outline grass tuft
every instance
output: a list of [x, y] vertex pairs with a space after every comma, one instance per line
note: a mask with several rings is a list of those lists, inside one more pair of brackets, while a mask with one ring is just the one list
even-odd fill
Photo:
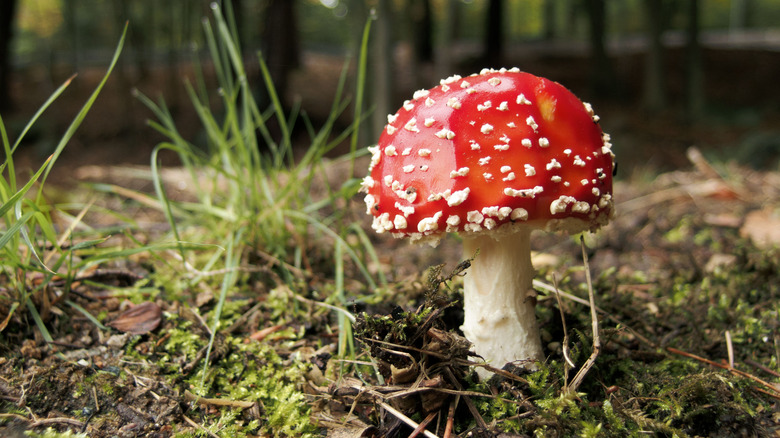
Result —
[[[267, 108], [262, 108], [250, 83], [243, 55], [232, 22], [231, 11], [213, 7], [213, 19], [203, 21], [206, 43], [217, 81], [217, 96], [209, 95], [202, 66], [196, 61], [196, 83], [186, 82], [185, 87], [202, 128], [203, 140], [193, 141], [184, 138], [164, 100], [155, 101], [140, 93], [136, 95], [157, 118], [149, 125], [168, 138], [154, 149], [150, 171], [157, 199], [146, 198], [145, 204], [159, 208], [170, 226], [169, 244], [175, 246], [181, 266], [189, 273], [220, 272], [216, 304], [209, 326], [210, 336], [196, 392], [203, 397], [209, 392], [209, 380], [216, 370], [209, 370], [210, 359], [224, 318], [223, 306], [248, 277], [242, 273], [251, 269], [252, 260], [272, 260], [271, 281], [290, 287], [294, 293], [309, 293], [304, 277], [320, 270], [333, 274], [335, 285], [326, 288], [332, 295], [330, 301], [343, 308], [348, 304], [344, 281], [348, 269], [363, 277], [365, 290], [370, 291], [387, 282], [383, 275], [369, 273], [365, 260], [377, 262], [378, 257], [365, 233], [351, 220], [349, 205], [359, 188], [359, 181], [354, 176], [355, 159], [360, 155], [354, 144], [363, 114], [358, 101], [355, 121], [342, 130], [337, 130], [337, 121], [350, 103], [344, 92], [347, 77], [345, 65], [337, 87], [330, 114], [318, 130], [296, 106], [287, 113], [262, 56], [258, 53], [259, 69], [267, 99]], [[160, 158], [163, 152], [173, 152], [185, 170], [192, 200], [174, 199], [169, 195]], [[332, 161], [349, 166], [350, 172], [344, 184], [332, 186], [327, 176], [328, 154], [352, 138], [351, 152]], [[350, 320], [338, 311], [339, 342], [338, 355], [355, 357], [355, 350]], [[196, 291], [207, 277], [195, 274], [183, 280], [181, 288]], [[359, 62], [362, 66], [357, 95], [362, 101], [367, 45], [363, 44]], [[213, 257], [203, 258], [201, 251], [192, 251], [193, 244], [217, 246]], [[309, 134], [308, 145], [302, 146], [297, 132], [305, 130]], [[141, 200], [145, 196], [137, 192], [134, 197]]]
[[0, 216], [2, 223], [0, 230], [0, 275], [5, 281], [7, 294], [0, 294], [0, 310], [8, 310], [7, 315], [0, 325], [0, 331], [4, 330], [18, 309], [25, 308], [46, 342], [53, 342], [45, 323], [45, 316], [50, 310], [48, 306], [53, 298], [48, 296], [47, 284], [56, 278], [65, 280], [66, 286], [76, 275], [78, 267], [73, 264], [74, 253], [89, 245], [83, 242], [76, 245], [64, 245], [70, 242], [74, 228], [87, 210], [76, 216], [64, 232], [58, 234], [53, 215], [55, 208], [49, 204], [43, 193], [46, 180], [58, 158], [84, 120], [116, 65], [122, 50], [127, 30], [126, 25], [111, 62], [104, 76], [62, 136], [54, 151], [23, 185], [19, 188], [14, 161], [14, 154], [30, 129], [46, 110], [69, 86], [74, 77], [69, 78], [50, 96], [33, 116], [12, 145], [2, 119], [0, 117], [0, 138], [6, 157], [0, 168]]

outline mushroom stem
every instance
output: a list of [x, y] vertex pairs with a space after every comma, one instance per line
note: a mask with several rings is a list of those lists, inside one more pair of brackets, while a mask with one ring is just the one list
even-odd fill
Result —
[[[467, 339], [473, 343], [475, 352], [484, 358], [492, 367], [501, 368], [508, 362], [517, 362], [516, 365], [533, 368], [533, 362], [544, 359], [535, 312], [536, 300], [532, 291], [532, 283], [535, 272], [530, 259], [530, 229], [518, 229], [515, 233], [496, 236], [478, 235], [474, 237], [463, 237], [465, 256], [472, 257], [479, 250], [464, 278], [464, 299], [465, 319], [461, 328]], [[477, 373], [484, 379], [493, 374], [480, 367]], [[524, 363], [516, 361], [529, 361]]]

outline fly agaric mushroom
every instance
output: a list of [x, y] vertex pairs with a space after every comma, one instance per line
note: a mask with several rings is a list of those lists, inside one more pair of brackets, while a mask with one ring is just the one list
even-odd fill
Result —
[[466, 258], [477, 254], [464, 278], [464, 334], [474, 345], [475, 351], [493, 366], [501, 368], [507, 362], [543, 360], [543, 352], [536, 318], [532, 281], [535, 272], [530, 259], [530, 233], [535, 229], [573, 233], [594, 231], [607, 223], [613, 215], [612, 180], [614, 157], [608, 135], [602, 132], [592, 108], [558, 83], [514, 69], [488, 70], [465, 78], [455, 76], [442, 80], [438, 87], [418, 91], [389, 120], [376, 146], [370, 148], [372, 156], [368, 174], [362, 184], [368, 213], [374, 216], [372, 227], [378, 232], [436, 244], [445, 232], [460, 233]]

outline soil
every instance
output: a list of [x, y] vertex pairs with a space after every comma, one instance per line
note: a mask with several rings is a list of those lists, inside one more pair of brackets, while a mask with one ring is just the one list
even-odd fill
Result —
[[[658, 293], [698, 285], [728, 272], [754, 309], [774, 308], [779, 292], [780, 173], [777, 168], [778, 100], [756, 96], [766, 91], [735, 87], [753, 95], [733, 97], [719, 91], [732, 72], [726, 68], [711, 71], [712, 94], [726, 109], [692, 125], [681, 121], [675, 109], [651, 117], [636, 105], [610, 100], [595, 105], [614, 141], [621, 177], [614, 190], [619, 213], [612, 224], [585, 242], [605, 331], [604, 350], [583, 389], [591, 403], [622, 403], [623, 412], [641, 412], [646, 403], [614, 385], [622, 378], [610, 365], [625, 357], [645, 365], [671, 358], [685, 360], [701, 379], [700, 398], [686, 399], [690, 410], [667, 430], [648, 419], [642, 427], [664, 436], [681, 431], [693, 436], [776, 436], [780, 431], [780, 395], [777, 391], [780, 332], [776, 319], [767, 339], [752, 339], [725, 308], [721, 326], [711, 320], [718, 298], [670, 303]], [[241, 404], [220, 393], [197, 401], [187, 392], [203, 361], [208, 329], [200, 316], [215, 308], [214, 296], [194, 294], [185, 304], [156, 293], [145, 308], [134, 308], [120, 290], [147, 280], [154, 263], [142, 256], [85, 272], [65, 290], [66, 281], [57, 277], [33, 296], [55, 340], [47, 344], [31, 319], [17, 311], [0, 336], [0, 432], [4, 437], [24, 436], [24, 431], [68, 430], [92, 437], [171, 436], [185, 431], [211, 437], [218, 433], [224, 405], [232, 403], [242, 424], [257, 423], [254, 432], [267, 434], [272, 411], [261, 403]], [[356, 326], [362, 351], [371, 351], [382, 365], [380, 372], [394, 387], [354, 373], [329, 386], [322, 373], [334, 367], [338, 329], [335, 315], [312, 304], [329, 268], [305, 277], [300, 305], [308, 309], [305, 315], [279, 320], [270, 301], [272, 277], [251, 280], [248, 294], [235, 302], [237, 317], [225, 334], [249, 344], [262, 343], [274, 351], [273, 359], [253, 352], [256, 363], [284, 367], [303, 357], [311, 368], [303, 378], [311, 417], [320, 425], [318, 432], [338, 436], [407, 436], [410, 432], [381, 403], [377, 394], [403, 390], [421, 374], [417, 368], [405, 380], [399, 376], [411, 363], [388, 354], [369, 339], [378, 335], [391, 344], [445, 355], [438, 362], [425, 361], [409, 349], [401, 356], [424, 365], [424, 385], [458, 392], [468, 383], [467, 355], [459, 338], [458, 275], [448, 274], [464, 260], [456, 239], [447, 239], [436, 249], [377, 238], [374, 242], [392, 288], [378, 302], [356, 303], [352, 311], [366, 313]], [[67, 185], [73, 179], [111, 181], [142, 190], [150, 183], [127, 175], [127, 164], [148, 165], [149, 151], [160, 139], [147, 128], [139, 128], [150, 114], [120, 89], [131, 79], [115, 78], [62, 158], [50, 183]], [[580, 243], [568, 237], [540, 234], [533, 238], [540, 280], [550, 283], [555, 274], [562, 288], [583, 297]], [[561, 363], [563, 331], [554, 296], [540, 292], [539, 305], [549, 359]], [[17, 168], [32, 168], [51, 147], [51, 133], [61, 132], [65, 118], [52, 117], [36, 130], [17, 161]], [[523, 403], [516, 416], [536, 418], [535, 426], [555, 433], [555, 426], [528, 405], [529, 386], [510, 379], [492, 381], [493, 394], [514, 392]], [[584, 333], [578, 344], [586, 358], [590, 346], [588, 309], [566, 298], [563, 307], [572, 319], [570, 328]], [[436, 421], [444, 424], [453, 399], [430, 400], [416, 397], [399, 397], [410, 411], [441, 414]], [[747, 415], [723, 379], [738, 377], [734, 369], [771, 385], [738, 383], [755, 409]], [[571, 78], [582, 66], [580, 61], [530, 58], [544, 70]], [[168, 351], [169, 342], [184, 321], [199, 340], [193, 351]], [[215, 346], [209, 361], [214, 365], [245, 348], [224, 340]], [[182, 101], [174, 98], [173, 105], [191, 136], [197, 136], [197, 123]], [[726, 151], [747, 145], [756, 149], [741, 153], [742, 162], [711, 164]], [[23, 89], [51, 89], [42, 73], [33, 71]], [[340, 60], [317, 58], [318, 74], [338, 73]], [[66, 96], [49, 111], [71, 115], [78, 99]], [[466, 401], [456, 409], [457, 415], [476, 419], [472, 437], [483, 427]], [[111, 326], [101, 328], [63, 300], [67, 298]], [[80, 76], [78, 88], [90, 90], [90, 73]], [[427, 267], [446, 264], [431, 283]], [[167, 73], [157, 72], [157, 86], [163, 90]], [[403, 322], [409, 330], [402, 336], [392, 330]], [[41, 100], [19, 95], [20, 106]], [[731, 330], [742, 335], [733, 342], [723, 335]], [[287, 341], [290, 332], [303, 333], [294, 344]], [[627, 56], [619, 65], [626, 71], [633, 65]], [[712, 52], [710, 62], [721, 62], [722, 53]], [[426, 303], [442, 311], [424, 313]], [[750, 54], [727, 58], [736, 63]], [[574, 77], [572, 88], [585, 86]], [[358, 401], [358, 393], [374, 394]], [[9, 295], [0, 284], [0, 298]], [[509, 369], [509, 376], [525, 376]], [[750, 162], [763, 153], [768, 158]]]

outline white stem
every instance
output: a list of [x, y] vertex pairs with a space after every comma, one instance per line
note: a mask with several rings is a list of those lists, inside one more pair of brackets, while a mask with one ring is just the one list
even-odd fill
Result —
[[[541, 343], [535, 312], [536, 298], [530, 293], [535, 272], [530, 259], [530, 229], [522, 229], [512, 234], [501, 235], [494, 238], [482, 235], [463, 238], [465, 257], [472, 257], [479, 250], [464, 278], [464, 305], [465, 317], [462, 329], [467, 339], [473, 343], [475, 352], [483, 357], [492, 367], [501, 368], [509, 361], [528, 368], [534, 368], [533, 362], [520, 361], [539, 361], [543, 359]], [[479, 367], [478, 372], [484, 379], [492, 374]]]

